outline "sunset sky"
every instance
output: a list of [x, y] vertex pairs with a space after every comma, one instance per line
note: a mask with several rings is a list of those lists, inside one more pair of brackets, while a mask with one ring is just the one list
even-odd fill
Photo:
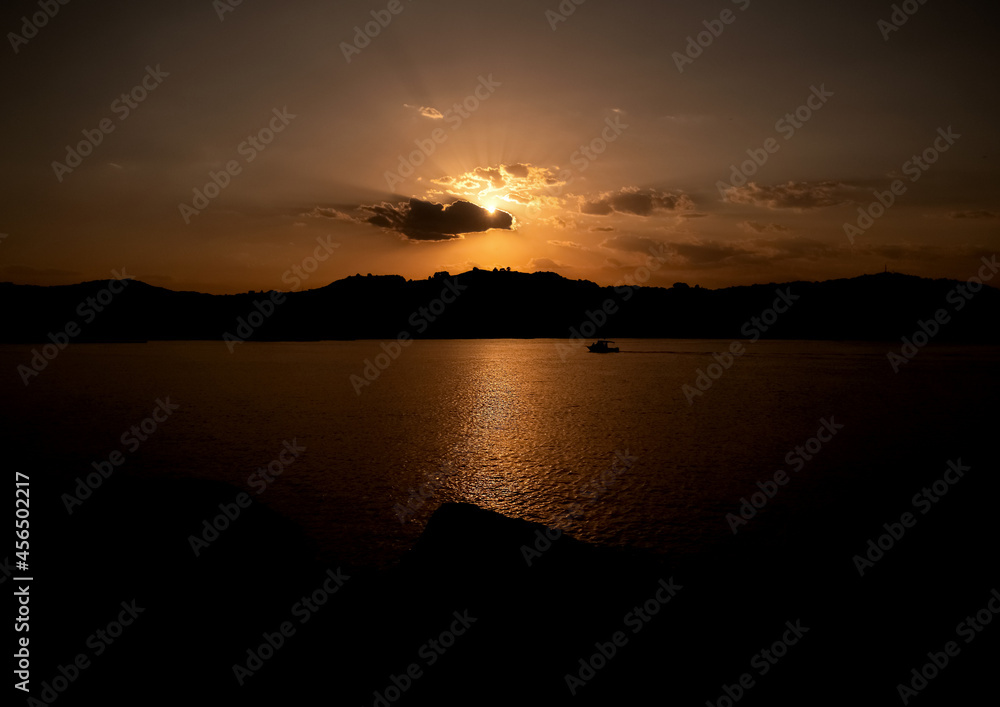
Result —
[[[818, 280], [891, 270], [932, 277], [970, 278], [980, 257], [997, 252], [1000, 239], [995, 29], [971, 3], [903, 3], [914, 12], [895, 27], [891, 3], [738, 0], [654, 2], [526, 2], [242, 0], [147, 2], [67, 2], [49, 19], [37, 1], [16, 0], [3, 8], [2, 208], [0, 223], [0, 280], [49, 285], [108, 278], [113, 269], [157, 286], [217, 293], [290, 288], [286, 273], [318, 252], [325, 258], [301, 287], [319, 287], [356, 272], [426, 278], [436, 271], [505, 267], [614, 284], [637, 270], [652, 249], [667, 256], [648, 284], [668, 286], [678, 280], [709, 287], [802, 279]], [[895, 203], [851, 240], [844, 232], [878, 197]]]

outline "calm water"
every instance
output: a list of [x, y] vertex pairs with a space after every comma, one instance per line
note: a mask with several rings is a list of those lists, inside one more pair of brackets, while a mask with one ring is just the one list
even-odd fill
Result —
[[[579, 345], [562, 361], [554, 340], [417, 341], [358, 396], [348, 378], [381, 352], [378, 341], [246, 344], [230, 354], [221, 342], [152, 343], [143, 345], [72, 345], [25, 389], [14, 369], [30, 357], [30, 347], [0, 347], [6, 413], [5, 436], [30, 453], [36, 472], [64, 478], [67, 492], [75, 477], [123, 446], [120, 435], [149, 415], [159, 397], [181, 406], [122, 465], [118, 474], [222, 480], [251, 491], [249, 476], [279, 456], [285, 440], [295, 440], [307, 450], [255, 499], [291, 517], [316, 539], [325, 555], [364, 565], [384, 565], [399, 557], [416, 539], [434, 507], [447, 500], [469, 501], [511, 516], [558, 526], [577, 537], [597, 543], [635, 545], [673, 553], [696, 552], [732, 535], [724, 517], [785, 463], [786, 454], [815, 434], [824, 416], [846, 426], [797, 475], [747, 532], [783, 532], [781, 508], [808, 509], [891, 470], [897, 474], [901, 453], [929, 442], [958, 456], [971, 422], [995, 413], [998, 349], [930, 348], [896, 375], [886, 362], [886, 344], [827, 342], [756, 342], [691, 406], [681, 391], [728, 341], [621, 340], [621, 355], [590, 355]], [[589, 491], [621, 450], [636, 461], [595, 500]], [[428, 503], [403, 524], [392, 509], [429, 481], [436, 486]], [[565, 511], [578, 501], [584, 507], [570, 519]], [[926, 461], [943, 468], [945, 457]]]

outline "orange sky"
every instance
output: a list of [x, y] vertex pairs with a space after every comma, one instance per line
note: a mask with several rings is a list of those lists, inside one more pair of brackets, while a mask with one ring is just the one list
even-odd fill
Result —
[[[653, 251], [667, 256], [648, 283], [668, 286], [677, 280], [709, 287], [759, 282], [846, 277], [888, 269], [926, 276], [968, 278], [979, 256], [996, 252], [998, 239], [996, 92], [983, 87], [983, 72], [997, 57], [988, 29], [970, 9], [929, 2], [897, 29], [885, 30], [890, 8], [859, 1], [809, 8], [790, 2], [585, 3], [564, 19], [552, 20], [553, 7], [525, 1], [501, 4], [402, 3], [397, 14], [371, 16], [386, 5], [352, 2], [243, 3], [221, 17], [209, 2], [184, 2], [171, 9], [105, 2], [67, 5], [29, 40], [7, 48], [2, 82], [13, 109], [4, 113], [0, 278], [20, 283], [60, 284], [107, 277], [113, 268], [155, 285], [217, 293], [291, 287], [290, 269], [316, 266], [296, 287], [317, 287], [359, 271], [424, 279], [436, 271], [501, 267], [544, 270], [612, 285], [635, 273]], [[35, 4], [17, 3], [4, 17], [5, 31], [27, 35], [21, 19]], [[858, 209], [877, 215], [891, 197], [892, 205], [866, 229]], [[366, 26], [379, 31], [365, 43]]]

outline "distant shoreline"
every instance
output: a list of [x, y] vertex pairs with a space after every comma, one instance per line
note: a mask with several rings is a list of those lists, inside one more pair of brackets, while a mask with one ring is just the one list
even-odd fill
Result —
[[453, 276], [445, 272], [419, 282], [396, 276], [354, 276], [314, 290], [215, 295], [167, 290], [133, 280], [111, 280], [52, 287], [0, 284], [0, 296], [9, 300], [0, 328], [0, 343], [50, 343], [224, 340], [231, 350], [247, 341], [289, 342], [379, 340], [594, 339], [670, 339], [879, 341], [898, 342], [904, 337], [928, 338], [937, 342], [1000, 343], [1000, 290], [985, 284], [987, 277], [965, 281], [935, 280], [890, 273], [821, 282], [792, 282], [710, 290], [679, 283], [670, 288], [635, 286], [602, 287], [587, 281], [566, 279], [554, 273], [527, 273], [474, 270]]

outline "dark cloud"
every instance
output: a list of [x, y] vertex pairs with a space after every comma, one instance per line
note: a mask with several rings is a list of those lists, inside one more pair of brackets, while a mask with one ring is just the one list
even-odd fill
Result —
[[652, 189], [641, 189], [634, 187], [625, 187], [616, 192], [606, 192], [593, 199], [585, 199], [580, 206], [580, 212], [591, 215], [609, 215], [617, 213], [647, 216], [660, 211], [687, 211], [693, 208], [693, 203], [688, 196], [681, 194], [673, 194]]
[[691, 265], [704, 265], [718, 263], [737, 257], [746, 255], [747, 251], [738, 245], [734, 244], [725, 244], [717, 242], [705, 242], [701, 243], [678, 243], [668, 244], [668, 249]]
[[[984, 256], [988, 257], [996, 251], [973, 245], [947, 246], [901, 243], [858, 245], [852, 246], [844, 242], [827, 242], [810, 238], [792, 236], [780, 231], [776, 232], [767, 227], [773, 225], [748, 222], [760, 227], [767, 236], [728, 241], [702, 240], [682, 241], [662, 241], [636, 236], [618, 236], [602, 241], [601, 247], [623, 253], [643, 255], [661, 255], [667, 258], [671, 268], [686, 270], [709, 270], [733, 267], [757, 268], [784, 263], [797, 267], [825, 262], [838, 263], [847, 258], [857, 259], [862, 258], [878, 259], [880, 272], [882, 261], [913, 266], [935, 264], [946, 261], [974, 263]], [[616, 266], [622, 263], [609, 257], [608, 262]], [[626, 261], [637, 256], [631, 255]]]
[[853, 248], [852, 253], [857, 254], [882, 257], [894, 261], [899, 261], [933, 263], [939, 263], [947, 259], [975, 261], [982, 257], [987, 257], [993, 254], [995, 250], [973, 245], [944, 246], [925, 244], [896, 243], [894, 244], [874, 244]]
[[775, 233], [786, 232], [790, 230], [788, 227], [774, 223], [765, 223], [754, 221], [744, 221], [739, 224], [740, 228], [748, 232], [760, 234], [761, 233]]
[[359, 208], [368, 215], [363, 221], [378, 227], [399, 232], [408, 239], [416, 241], [442, 241], [460, 238], [461, 234], [483, 232], [493, 229], [512, 229], [513, 218], [509, 213], [499, 210], [492, 213], [481, 207], [466, 201], [458, 201], [449, 205], [439, 204], [410, 198], [409, 202], [393, 204], [385, 202], [379, 205], [364, 205]]
[[509, 175], [519, 178], [527, 178], [529, 175], [529, 169], [528, 165], [522, 164], [515, 164], [511, 165], [504, 165], [503, 168]]
[[666, 242], [635, 236], [620, 236], [602, 241], [602, 247], [623, 252], [654, 254], [666, 253], [675, 257], [671, 260], [675, 266], [706, 267], [723, 264], [727, 265], [740, 264], [752, 265], [790, 259], [804, 259], [809, 260], [841, 254], [836, 247], [812, 239], [788, 237], [762, 238], [725, 242], [708, 240], [703, 241]]
[[326, 218], [341, 220], [357, 221], [357, 219], [346, 212], [333, 207], [326, 207], [316, 206], [311, 211], [301, 214], [303, 217]]
[[808, 238], [792, 237], [779, 237], [755, 239], [745, 242], [747, 249], [758, 259], [774, 261], [788, 259], [801, 259], [812, 260], [828, 257], [842, 257], [845, 246], [841, 244], [832, 245], [828, 243]]
[[647, 253], [652, 250], [655, 252], [662, 247], [662, 242], [642, 237], [625, 235], [623, 236], [618, 236], [604, 240], [600, 245], [604, 248], [626, 252], [634, 252]]
[[814, 239], [789, 237], [776, 237], [774, 238], [760, 238], [729, 242], [707, 241], [688, 243], [671, 243], [666, 246], [691, 266], [708, 265], [719, 263], [754, 265], [789, 260], [814, 260], [829, 257], [842, 257], [844, 246], [834, 246]]
[[833, 181], [807, 182], [791, 182], [764, 187], [752, 181], [744, 187], [732, 187], [726, 190], [725, 200], [730, 203], [744, 204], [771, 209], [780, 209], [805, 210], [828, 207], [851, 203], [858, 194], [857, 188], [845, 183]]
[[1000, 218], [1000, 213], [984, 210], [974, 210], [970, 211], [958, 211], [949, 213], [949, 218], [956, 219], [991, 219]]

